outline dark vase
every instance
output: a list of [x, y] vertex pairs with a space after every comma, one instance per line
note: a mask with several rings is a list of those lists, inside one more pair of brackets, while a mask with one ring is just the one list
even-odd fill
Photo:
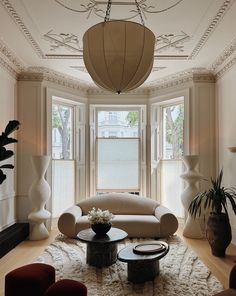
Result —
[[219, 214], [215, 214], [211, 213], [207, 221], [206, 234], [207, 239], [211, 247], [212, 253], [215, 256], [220, 257], [224, 257], [226, 249], [230, 243], [232, 238], [231, 229], [228, 216], [224, 213]]
[[91, 224], [91, 226], [92, 230], [97, 234], [95, 235], [102, 236], [106, 235], [106, 233], [110, 230], [111, 226], [111, 224], [109, 223], [105, 224], [103, 223], [100, 223], [96, 224]]

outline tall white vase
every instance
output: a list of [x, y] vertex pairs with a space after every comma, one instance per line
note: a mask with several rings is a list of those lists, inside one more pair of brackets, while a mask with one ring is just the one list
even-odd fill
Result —
[[185, 215], [186, 219], [183, 231], [183, 235], [186, 237], [191, 238], [202, 238], [203, 234], [200, 225], [199, 219], [195, 218], [195, 219], [188, 213], [188, 209], [190, 205], [191, 201], [192, 201], [199, 191], [197, 184], [198, 181], [204, 177], [196, 170], [196, 167], [199, 160], [199, 156], [197, 155], [186, 155], [182, 157], [182, 159], [187, 169], [180, 177], [186, 181], [187, 185], [181, 195], [181, 200], [185, 210]]
[[49, 185], [44, 176], [48, 167], [50, 159], [50, 156], [32, 156], [31, 161], [33, 168], [36, 174], [36, 178], [32, 184], [29, 190], [29, 198], [31, 202], [33, 211], [28, 215], [28, 219], [32, 222], [30, 234], [30, 240], [40, 240], [49, 237], [49, 233], [44, 223], [51, 217], [51, 213], [45, 209], [45, 205], [49, 198], [51, 194], [51, 190]]

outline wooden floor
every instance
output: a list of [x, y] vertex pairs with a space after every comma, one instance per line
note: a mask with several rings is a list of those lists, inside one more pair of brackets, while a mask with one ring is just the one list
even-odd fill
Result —
[[[20, 244], [6, 255], [0, 259], [0, 295], [3, 296], [4, 294], [4, 280], [5, 274], [17, 267], [33, 262], [43, 251], [55, 238], [59, 232], [57, 229], [55, 222], [53, 228], [48, 239], [39, 241], [25, 241]], [[193, 249], [197, 253], [199, 257], [212, 272], [221, 282], [227, 289], [228, 285], [228, 281], [229, 273], [232, 267], [236, 262], [236, 246], [230, 245], [227, 250], [227, 254], [225, 258], [219, 258], [212, 256], [208, 242], [206, 240], [202, 240], [188, 239], [182, 236], [182, 229], [180, 228], [177, 233], [189, 247]]]

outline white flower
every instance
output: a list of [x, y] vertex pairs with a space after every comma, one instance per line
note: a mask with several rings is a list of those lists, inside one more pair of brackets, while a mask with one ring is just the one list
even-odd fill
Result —
[[93, 207], [91, 211], [88, 212], [88, 220], [89, 220], [91, 224], [96, 224], [100, 223], [104, 224], [111, 223], [111, 221], [114, 217], [114, 215], [113, 214], [108, 211], [110, 210], [106, 210], [102, 211], [99, 207], [97, 210]]

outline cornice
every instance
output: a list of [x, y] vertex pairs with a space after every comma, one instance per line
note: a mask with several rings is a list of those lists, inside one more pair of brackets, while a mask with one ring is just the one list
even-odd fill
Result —
[[30, 72], [26, 71], [25, 71], [21, 73], [18, 76], [18, 81], [37, 81], [42, 82], [44, 80], [44, 76], [43, 73], [35, 73], [28, 71]]
[[33, 37], [29, 30], [25, 25], [23, 21], [19, 15], [11, 4], [9, 0], [1, 0], [2, 5], [4, 6], [8, 13], [14, 21], [21, 31], [27, 40], [33, 48], [37, 54], [40, 58], [44, 58], [44, 54], [39, 45]]
[[0, 66], [4, 68], [14, 79], [17, 79], [18, 74], [15, 69], [10, 66], [1, 56], [0, 59]]
[[230, 60], [222, 69], [215, 74], [216, 80], [216, 81], [220, 79], [228, 70], [232, 68], [232, 67], [236, 62], [236, 56]]
[[221, 65], [226, 61], [226, 59], [230, 57], [236, 50], [236, 37], [224, 50], [215, 60], [209, 68], [210, 70], [214, 71]]
[[78, 80], [71, 76], [63, 74], [59, 72], [43, 67], [28, 67], [27, 72], [23, 72], [19, 74], [18, 80], [23, 81], [29, 80], [32, 81], [43, 81], [43, 80], [55, 83], [62, 86], [74, 89], [79, 90], [86, 93], [88, 89], [89, 85], [85, 82]]
[[[110, 92], [105, 90], [98, 87], [90, 87], [89, 89], [88, 87], [87, 94], [90, 95], [114, 95], [114, 92]], [[149, 93], [149, 92], [148, 88], [144, 87], [140, 87], [140, 88], [135, 89], [125, 93], [121, 93], [121, 97], [123, 95], [129, 94], [142, 95], [148, 95]]]
[[223, 18], [223, 17], [230, 8], [235, 1], [236, 0], [225, 0], [224, 2], [211, 22], [207, 28], [204, 32], [202, 36], [197, 44], [194, 48], [192, 52], [189, 56], [189, 59], [194, 59], [192, 58], [196, 57], [200, 50], [214, 31], [216, 27], [220, 22]]
[[199, 82], [206, 83], [213, 83], [215, 82], [215, 78], [214, 74], [210, 71], [203, 68], [195, 68], [191, 69], [188, 69], [165, 77], [149, 84], [148, 88], [149, 90], [149, 94], [155, 92], [159, 90], [173, 87], [186, 83], [191, 82], [195, 82], [195, 83]]
[[19, 72], [25, 71], [25, 68], [22, 62], [17, 58], [15, 53], [13, 53], [13, 51], [9, 49], [9, 48], [0, 38], [0, 53], [4, 55], [14, 66], [16, 68], [16, 72], [21, 73]]
[[[31, 67], [26, 71], [24, 71], [19, 74], [12, 68], [2, 59], [0, 57], [0, 64], [10, 72], [12, 76], [20, 81], [47, 81], [66, 87], [82, 91], [86, 94], [91, 95], [110, 95], [115, 93], [104, 90], [98, 87], [93, 87], [89, 84], [76, 79], [68, 75], [65, 75], [59, 72], [43, 67]], [[215, 83], [215, 77], [212, 71], [202, 68], [194, 68], [192, 69], [188, 69], [163, 78], [155, 81], [146, 85], [126, 93], [124, 94], [139, 95], [147, 95], [155, 92], [159, 90], [173, 87], [184, 84], [189, 82], [200, 83]], [[216, 74], [218, 79], [222, 74], [236, 62], [236, 56], [231, 62], [226, 65], [229, 65]]]

